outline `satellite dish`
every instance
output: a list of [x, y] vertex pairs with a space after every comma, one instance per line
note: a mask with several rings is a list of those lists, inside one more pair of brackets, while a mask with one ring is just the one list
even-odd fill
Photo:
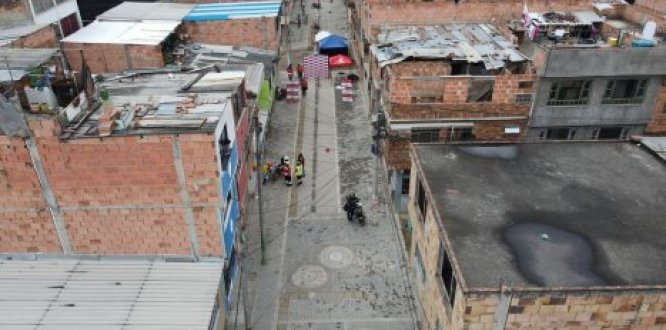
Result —
[[653, 39], [656, 29], [656, 24], [654, 21], [650, 21], [645, 24], [642, 34], [642, 39], [651, 40]]

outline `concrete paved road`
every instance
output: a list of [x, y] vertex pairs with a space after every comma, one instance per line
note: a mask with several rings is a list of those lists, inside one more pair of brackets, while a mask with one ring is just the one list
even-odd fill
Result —
[[[336, 79], [310, 80], [310, 91], [299, 104], [277, 103], [269, 127], [265, 157], [278, 161], [282, 155], [288, 155], [294, 164], [297, 153], [302, 151], [306, 160], [306, 176], [301, 186], [286, 187], [282, 181], [269, 183], [263, 189], [266, 240], [268, 244], [266, 265], [260, 265], [259, 233], [257, 207], [252, 207], [249, 232], [250, 274], [243, 279], [250, 281], [252, 313], [251, 318], [252, 329], [294, 329], [401, 330], [414, 328], [415, 317], [413, 296], [409, 285], [398, 232], [386, 205], [373, 198], [373, 181], [375, 158], [370, 152], [371, 138], [366, 106], [357, 95], [354, 103], [342, 102]], [[323, 30], [346, 34], [346, 10], [341, 0], [322, 2], [321, 25]], [[364, 227], [347, 221], [341, 208], [343, 195], [352, 191], [360, 197], [370, 222]], [[301, 59], [307, 44], [305, 31], [299, 30], [292, 33], [293, 50], [290, 57], [294, 61]], [[236, 314], [235, 307], [229, 318], [238, 318], [237, 329], [244, 329], [242, 313]], [[282, 71], [282, 80], [286, 80], [286, 74]]]

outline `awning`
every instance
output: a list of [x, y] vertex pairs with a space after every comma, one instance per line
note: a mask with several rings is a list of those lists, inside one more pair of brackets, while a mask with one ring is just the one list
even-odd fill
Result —
[[340, 55], [336, 55], [329, 58], [329, 66], [332, 68], [348, 67], [352, 65], [353, 63], [352, 59], [349, 57], [344, 55], [338, 54]]

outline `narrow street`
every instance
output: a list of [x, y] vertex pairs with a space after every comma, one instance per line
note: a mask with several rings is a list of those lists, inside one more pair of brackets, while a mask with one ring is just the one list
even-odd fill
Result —
[[[299, 152], [306, 158], [304, 184], [287, 187], [282, 179], [264, 184], [262, 194], [267, 256], [265, 265], [261, 265], [260, 233], [257, 200], [250, 211], [248, 275], [243, 278], [249, 281], [252, 329], [349, 329], [405, 330], [415, 328], [416, 315], [399, 233], [387, 205], [374, 196], [375, 157], [369, 149], [372, 143], [366, 105], [355, 85], [354, 103], [343, 102], [336, 78], [338, 72], [332, 71], [332, 79], [309, 80], [309, 91], [296, 105], [277, 100], [270, 120], [263, 157], [277, 163], [281, 156], [288, 156], [293, 165]], [[296, 0], [291, 19], [289, 45], [282, 43], [283, 52], [289, 50], [292, 64], [301, 63], [303, 55], [311, 53], [313, 48], [308, 39], [310, 26], [319, 19], [322, 30], [347, 36], [346, 9], [342, 0], [322, 1], [320, 13], [306, 0], [303, 6]], [[369, 218], [366, 227], [347, 221], [342, 207], [344, 195], [352, 192], [359, 196]], [[231, 329], [245, 329], [242, 302], [226, 317]], [[282, 54], [280, 75], [283, 84], [288, 80], [286, 75], [287, 55]], [[297, 15], [306, 18], [299, 29], [296, 23]]]

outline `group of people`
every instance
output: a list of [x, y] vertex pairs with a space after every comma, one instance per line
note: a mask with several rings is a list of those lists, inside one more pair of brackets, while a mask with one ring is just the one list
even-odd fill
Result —
[[[303, 75], [304, 71], [304, 67], [299, 63], [298, 65], [297, 63], [296, 69], [297, 75], [300, 82], [300, 84], [303, 95], [305, 95], [308, 89], [308, 83], [306, 79], [305, 79]], [[293, 78], [294, 72], [294, 68], [292, 64], [290, 63], [287, 68], [288, 79], [291, 81]]]
[[[285, 178], [285, 182], [287, 186], [292, 186], [292, 169], [289, 158], [290, 157], [284, 156], [280, 158], [280, 163], [277, 167], [278, 174]], [[293, 174], [296, 178], [298, 186], [302, 184], [302, 180], [305, 175], [304, 170], [305, 158], [300, 152], [297, 158], [296, 164], [293, 170]], [[263, 171], [265, 176], [264, 182], [266, 182], [266, 178], [274, 167], [272, 163], [269, 161], [264, 164]]]

